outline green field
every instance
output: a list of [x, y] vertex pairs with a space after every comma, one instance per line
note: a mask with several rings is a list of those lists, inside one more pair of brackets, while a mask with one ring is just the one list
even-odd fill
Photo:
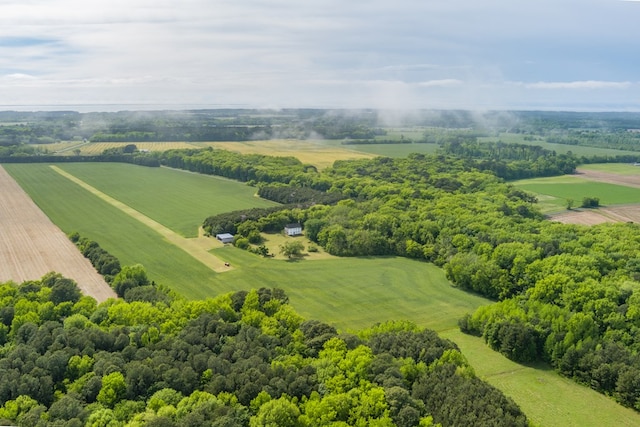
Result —
[[353, 144], [343, 145], [342, 141], [330, 140], [326, 140], [322, 142], [328, 146], [341, 147], [346, 149], [378, 156], [397, 158], [407, 157], [411, 153], [432, 154], [440, 147], [436, 144], [419, 143], [403, 144]]
[[124, 203], [185, 237], [197, 237], [198, 228], [206, 217], [224, 212], [255, 207], [265, 207], [278, 205], [276, 203], [255, 197], [256, 189], [239, 182], [218, 177], [203, 175], [165, 168], [146, 168], [133, 165], [116, 163], [103, 164], [87, 163], [64, 163], [57, 166], [106, 194]]
[[556, 212], [566, 209], [568, 199], [574, 200], [574, 207], [579, 207], [584, 197], [599, 197], [601, 206], [620, 204], [640, 203], [640, 189], [626, 186], [591, 181], [573, 176], [560, 176], [562, 177], [539, 178], [515, 181], [511, 183], [517, 187], [537, 195], [539, 200], [539, 206], [544, 213]]
[[640, 425], [640, 414], [630, 409], [622, 407], [609, 398], [559, 375], [543, 363], [531, 366], [517, 364], [486, 346], [481, 338], [465, 335], [457, 329], [441, 333], [442, 336], [456, 342], [475, 370], [477, 375], [513, 398], [535, 425], [547, 427], [572, 427], [605, 426], [628, 427]]

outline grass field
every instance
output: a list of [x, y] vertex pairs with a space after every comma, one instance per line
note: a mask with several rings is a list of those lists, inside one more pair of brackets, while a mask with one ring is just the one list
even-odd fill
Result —
[[220, 142], [198, 143], [197, 145], [203, 147], [211, 146], [212, 147], [245, 154], [259, 154], [275, 156], [289, 156], [298, 158], [302, 163], [315, 165], [319, 170], [330, 166], [337, 160], [348, 160], [360, 158], [367, 158], [374, 157], [372, 154], [364, 153], [350, 148], [350, 146], [340, 146], [328, 144], [323, 140], [306, 140], [284, 139], [277, 139], [275, 140], [241, 141], [242, 142]]
[[544, 364], [528, 366], [515, 363], [486, 346], [481, 338], [466, 335], [455, 329], [440, 334], [456, 342], [475, 370], [477, 375], [513, 398], [516, 402], [536, 425], [547, 427], [572, 427], [603, 426], [630, 427], [640, 425], [640, 414], [617, 404], [613, 400], [590, 389], [560, 376]]
[[587, 180], [573, 176], [560, 176], [562, 177], [539, 178], [515, 181], [511, 183], [517, 187], [536, 194], [539, 200], [539, 206], [544, 213], [556, 212], [566, 209], [568, 199], [574, 200], [574, 207], [579, 207], [584, 197], [599, 197], [601, 205], [608, 205], [634, 203], [640, 203], [640, 189], [625, 186]]
[[198, 228], [206, 217], [220, 213], [247, 208], [276, 206], [276, 203], [255, 197], [255, 189], [239, 182], [212, 176], [201, 175], [167, 168], [147, 168], [126, 164], [64, 163], [57, 166], [90, 185], [133, 208], [185, 237], [197, 237]]

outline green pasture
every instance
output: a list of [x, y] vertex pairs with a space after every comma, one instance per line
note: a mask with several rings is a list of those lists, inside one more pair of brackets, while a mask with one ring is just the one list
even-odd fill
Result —
[[440, 330], [454, 327], [461, 316], [491, 302], [486, 299], [451, 287], [442, 270], [431, 264], [397, 257], [381, 258], [339, 258], [291, 261], [263, 258], [235, 248], [228, 246], [211, 251], [215, 255], [230, 262], [234, 270], [218, 276], [221, 281], [220, 288], [231, 290], [265, 287], [278, 287], [285, 290], [297, 312], [306, 318], [321, 320], [344, 330], [365, 328], [382, 321], [406, 319], [431, 329]]
[[515, 143], [519, 144], [540, 146], [545, 149], [554, 151], [558, 154], [565, 154], [570, 152], [577, 156], [611, 156], [636, 154], [640, 157], [640, 152], [635, 152], [623, 150], [584, 146], [552, 143], [549, 143], [543, 140], [539, 140], [540, 137], [533, 137], [537, 139], [532, 141], [523, 139], [529, 135], [508, 133], [502, 133], [497, 136], [485, 137], [478, 138], [478, 141], [493, 142], [501, 141], [507, 143]]
[[64, 163], [57, 166], [106, 194], [124, 203], [185, 237], [197, 237], [198, 228], [206, 217], [224, 212], [255, 207], [269, 207], [277, 204], [255, 196], [256, 189], [239, 182], [218, 177], [203, 175], [165, 168], [151, 168], [119, 163]]
[[385, 157], [400, 158], [406, 157], [410, 154], [414, 153], [425, 154], [434, 154], [439, 147], [437, 144], [419, 143], [401, 144], [353, 144], [343, 145], [342, 141], [330, 140], [326, 140], [322, 142], [329, 146], [342, 147], [346, 149]]
[[640, 425], [640, 414], [630, 409], [623, 407], [607, 397], [557, 374], [549, 366], [542, 364], [532, 366], [517, 364], [489, 348], [481, 338], [466, 335], [455, 329], [440, 333], [440, 335], [455, 342], [474, 368], [477, 375], [502, 391], [513, 399], [536, 425], [543, 427], [575, 427], [608, 426], [630, 427]]
[[512, 185], [537, 195], [539, 200], [539, 207], [543, 212], [548, 213], [566, 209], [568, 199], [574, 200], [574, 207], [579, 207], [584, 197], [598, 197], [602, 206], [620, 204], [640, 203], [640, 189], [631, 187], [587, 180], [578, 177], [565, 175], [560, 177], [541, 178], [513, 181]]
[[221, 293], [216, 288], [215, 273], [182, 250], [164, 240], [161, 236], [138, 221], [52, 170], [47, 164], [7, 164], [3, 166], [49, 217], [52, 221], [66, 233], [77, 231], [83, 236], [96, 241], [106, 250], [116, 256], [123, 265], [142, 264], [147, 270], [150, 278], [158, 283], [167, 285], [184, 295], [194, 298], [203, 298]]

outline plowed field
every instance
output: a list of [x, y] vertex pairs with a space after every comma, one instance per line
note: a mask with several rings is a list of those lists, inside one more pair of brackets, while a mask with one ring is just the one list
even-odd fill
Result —
[[82, 256], [75, 246], [60, 229], [59, 230], [0, 165], [0, 282], [12, 280], [19, 283], [26, 280], [38, 279], [48, 272], [55, 271], [76, 281], [82, 292], [101, 302], [116, 295], [106, 282], [95, 270], [89, 261]]

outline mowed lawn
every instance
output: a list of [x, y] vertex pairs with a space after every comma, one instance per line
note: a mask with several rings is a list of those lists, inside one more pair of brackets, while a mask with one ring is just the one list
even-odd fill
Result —
[[640, 189], [625, 186], [587, 180], [577, 177], [564, 175], [560, 177], [540, 178], [522, 180], [511, 182], [515, 187], [537, 194], [540, 206], [544, 213], [566, 209], [569, 198], [574, 201], [574, 207], [579, 207], [584, 197], [597, 197], [600, 201], [600, 205], [605, 205], [640, 203]]
[[208, 216], [230, 211], [255, 207], [268, 207], [278, 204], [255, 196], [256, 189], [239, 182], [217, 177], [197, 174], [166, 168], [151, 168], [119, 163], [64, 163], [57, 166], [106, 194], [126, 204], [185, 237], [197, 237], [198, 228]]

